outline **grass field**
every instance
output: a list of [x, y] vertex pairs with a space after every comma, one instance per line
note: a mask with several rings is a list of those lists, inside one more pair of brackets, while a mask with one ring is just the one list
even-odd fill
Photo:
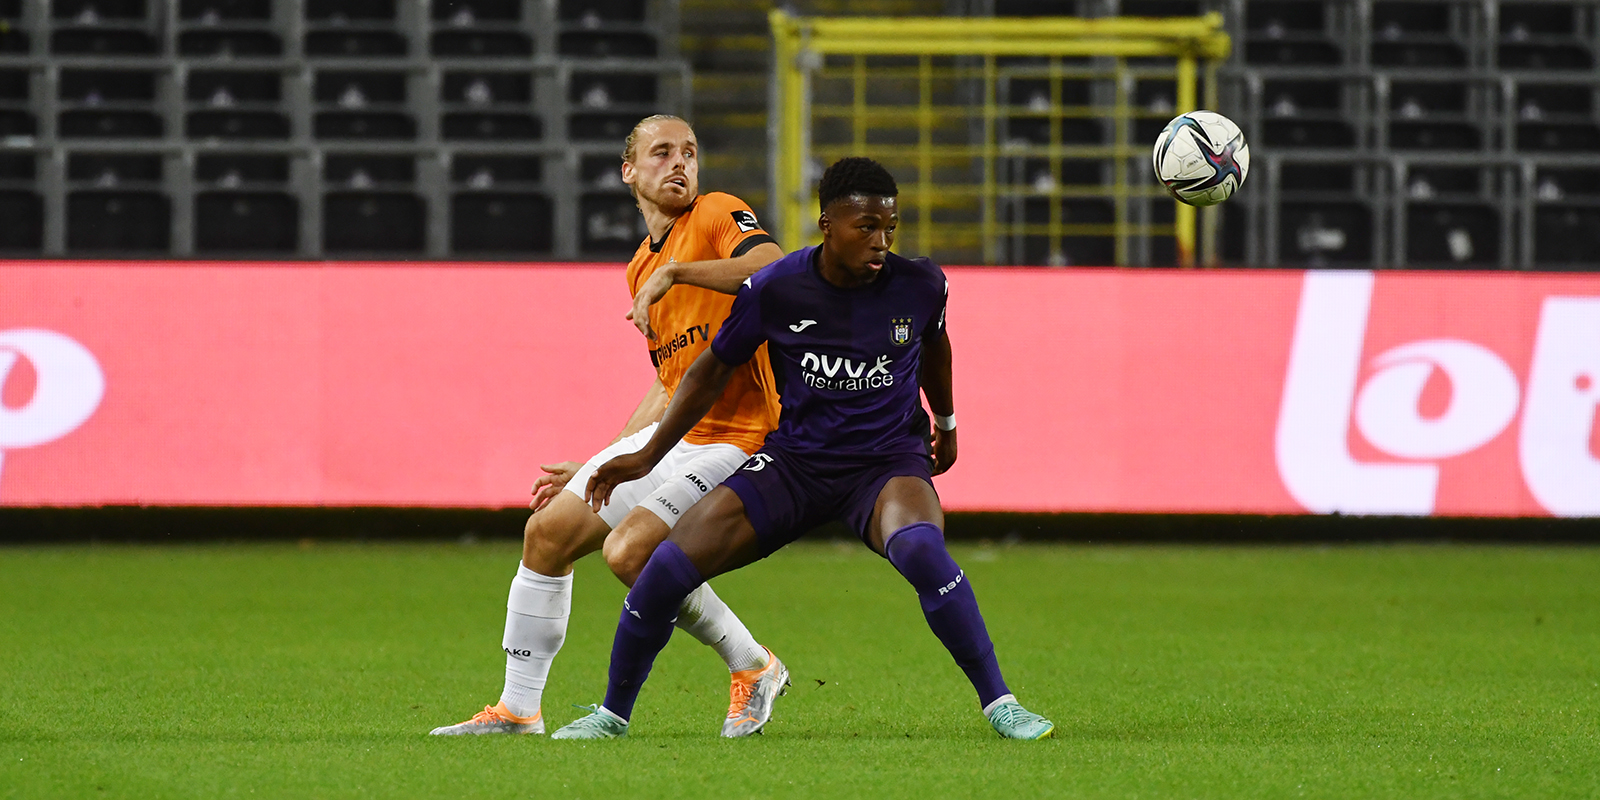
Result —
[[[883, 797], [1600, 797], [1600, 549], [1442, 546], [1221, 548], [1010, 546], [954, 548], [974, 583], [1013, 691], [1059, 724], [1055, 741], [1000, 742], [977, 712], [971, 689], [926, 628], [912, 593], [886, 563], [856, 545], [802, 544], [716, 583], [719, 592], [791, 666], [796, 684], [762, 737], [730, 742], [716, 737], [726, 702], [727, 675], [712, 652], [678, 635], [659, 659], [626, 739], [580, 745], [537, 737], [430, 738], [426, 730], [462, 719], [497, 698], [503, 662], [498, 643], [516, 544], [0, 548], [0, 797], [420, 796]], [[592, 558], [579, 566], [571, 631], [546, 693], [545, 717], [556, 726], [580, 715], [568, 704], [599, 702], [622, 587]]]

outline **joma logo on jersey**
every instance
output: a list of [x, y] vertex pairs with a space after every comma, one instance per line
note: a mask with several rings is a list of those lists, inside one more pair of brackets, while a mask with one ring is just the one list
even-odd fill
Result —
[[877, 356], [876, 363], [869, 366], [867, 362], [806, 352], [801, 359], [802, 377], [811, 388], [848, 391], [856, 391], [889, 387], [894, 384], [894, 377], [887, 368], [894, 360], [886, 356]]
[[892, 344], [896, 346], [904, 346], [910, 343], [912, 339], [912, 331], [913, 317], [908, 317], [891, 318], [891, 326], [890, 339]]
[[654, 366], [659, 367], [668, 359], [681, 350], [696, 342], [705, 342], [709, 340], [711, 324], [707, 324], [691, 327], [656, 348], [650, 350], [651, 358]]

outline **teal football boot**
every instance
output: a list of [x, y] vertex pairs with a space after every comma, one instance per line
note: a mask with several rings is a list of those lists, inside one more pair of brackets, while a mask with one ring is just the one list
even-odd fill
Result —
[[1053, 737], [1054, 724], [1042, 716], [1028, 711], [1015, 701], [1014, 697], [1007, 695], [994, 704], [986, 715], [996, 732], [1004, 739], [1036, 740]]
[[575, 706], [592, 712], [564, 726], [550, 735], [550, 739], [568, 739], [591, 740], [617, 738], [626, 735], [628, 728], [628, 722], [597, 705]]

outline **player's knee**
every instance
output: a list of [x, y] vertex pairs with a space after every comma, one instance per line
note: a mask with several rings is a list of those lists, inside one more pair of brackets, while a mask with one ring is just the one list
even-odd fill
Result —
[[930, 523], [918, 523], [901, 529], [890, 538], [886, 545], [887, 555], [890, 561], [919, 592], [948, 586], [950, 582], [959, 580], [960, 570], [947, 551], [942, 531]]
[[572, 503], [563, 503], [561, 508], [550, 506], [530, 516], [524, 528], [523, 563], [530, 569], [542, 574], [555, 575], [565, 574], [575, 560], [592, 551], [605, 532], [604, 523], [585, 506], [576, 509], [568, 508]]
[[644, 568], [658, 543], [642, 541], [639, 537], [615, 536], [608, 537], [603, 546], [603, 555], [610, 569], [624, 584], [631, 587]]

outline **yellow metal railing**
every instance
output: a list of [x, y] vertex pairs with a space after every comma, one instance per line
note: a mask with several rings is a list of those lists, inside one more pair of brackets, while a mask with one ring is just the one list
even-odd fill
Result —
[[[1197, 106], [1197, 73], [1204, 62], [1207, 105], [1215, 107], [1215, 67], [1231, 48], [1218, 14], [1189, 18], [799, 18], [774, 10], [769, 18], [775, 42], [772, 147], [775, 231], [787, 247], [817, 241], [815, 187], [821, 168], [842, 156], [867, 155], [887, 164], [901, 185], [902, 248], [955, 263], [1019, 261], [1017, 250], [1044, 248], [1044, 261], [1061, 264], [1067, 241], [1110, 240], [1107, 260], [1126, 264], [1139, 238], [1173, 237], [1176, 261], [1191, 266], [1196, 254], [1195, 208], [1176, 203], [1169, 223], [1148, 212], [1165, 194], [1149, 172], [1150, 145], [1137, 134]], [[1172, 87], [1168, 102], [1139, 104], [1133, 96], [1145, 85]], [[1207, 214], [1201, 257], [1214, 261], [1215, 215]], [[1017, 86], [1037, 88], [1027, 103], [1017, 103]], [[1085, 170], [1098, 172], [1098, 179], [1081, 180]], [[1147, 240], [1140, 251], [1148, 258], [1153, 249]]]

